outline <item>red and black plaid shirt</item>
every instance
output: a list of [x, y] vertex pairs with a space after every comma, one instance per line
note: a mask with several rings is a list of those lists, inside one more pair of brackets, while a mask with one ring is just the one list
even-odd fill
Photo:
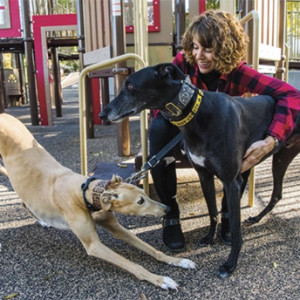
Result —
[[[246, 93], [250, 93], [262, 95], [269, 95], [276, 100], [276, 107], [273, 120], [268, 130], [268, 134], [278, 138], [280, 141], [284, 142], [288, 137], [294, 128], [297, 116], [300, 109], [300, 93], [298, 89], [278, 79], [262, 74], [251, 68], [244, 62], [241, 62], [237, 68], [236, 68], [228, 74], [221, 74], [218, 84], [218, 92], [223, 92], [232, 96], [241, 96]], [[192, 83], [200, 89], [207, 90], [207, 87], [200, 77], [197, 65], [191, 66], [186, 60], [183, 52], [179, 52], [173, 60], [173, 64], [177, 65], [185, 74], [189, 75]]]

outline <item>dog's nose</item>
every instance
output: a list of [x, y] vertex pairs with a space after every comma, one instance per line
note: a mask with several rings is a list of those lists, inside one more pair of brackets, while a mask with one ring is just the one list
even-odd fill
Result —
[[166, 206], [164, 210], [165, 213], [168, 213], [170, 211], [170, 207], [168, 206]]
[[108, 120], [107, 119], [107, 115], [105, 111], [104, 110], [100, 112], [99, 117], [101, 119], [104, 121]]

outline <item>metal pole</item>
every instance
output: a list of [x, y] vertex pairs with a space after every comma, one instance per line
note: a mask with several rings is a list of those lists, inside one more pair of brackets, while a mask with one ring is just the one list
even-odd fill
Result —
[[24, 33], [24, 46], [27, 65], [26, 70], [27, 68], [28, 87], [28, 91], [30, 106], [31, 117], [31, 121], [32, 125], [39, 125], [38, 110], [37, 101], [36, 88], [36, 84], [34, 71], [33, 48], [33, 41], [31, 35], [30, 23], [29, 19], [31, 19], [29, 8], [29, 4], [28, 0], [23, 0], [25, 1], [21, 1], [21, 6], [23, 23]]
[[142, 58], [137, 55], [132, 53], [128, 53], [121, 56], [110, 59], [87, 67], [82, 70], [80, 74], [79, 81], [79, 106], [80, 128], [80, 143], [81, 165], [81, 171], [83, 175], [87, 175], [87, 145], [86, 138], [87, 140], [86, 131], [86, 116], [87, 112], [86, 107], [86, 98], [85, 100], [86, 95], [85, 91], [86, 89], [86, 77], [88, 73], [114, 65], [130, 59], [137, 61], [141, 68], [145, 67], [146, 65]]

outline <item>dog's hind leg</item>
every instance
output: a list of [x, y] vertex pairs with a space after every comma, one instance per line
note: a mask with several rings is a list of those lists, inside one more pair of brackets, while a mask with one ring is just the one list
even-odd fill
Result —
[[65, 217], [68, 222], [71, 229], [74, 233], [79, 239], [83, 245], [88, 255], [96, 257], [113, 264], [125, 270], [135, 276], [140, 280], [145, 280], [155, 285], [164, 289], [177, 289], [178, 284], [169, 277], [161, 276], [157, 275], [148, 271], [141, 266], [132, 262], [113, 251], [103, 244], [101, 242], [99, 238], [96, 230], [95, 225], [91, 216], [87, 211], [82, 211], [80, 215], [74, 214], [71, 210]]
[[290, 147], [288, 146], [283, 148], [273, 156], [272, 166], [273, 180], [273, 189], [271, 198], [268, 204], [257, 216], [253, 217], [249, 217], [246, 221], [247, 223], [252, 224], [258, 223], [264, 216], [272, 210], [282, 197], [282, 189], [284, 176], [289, 165], [295, 157], [300, 151], [300, 140]]
[[135, 234], [121, 226], [114, 214], [111, 212], [105, 212], [105, 218], [101, 212], [99, 214], [95, 213], [93, 216], [95, 222], [112, 233], [114, 237], [124, 241], [125, 242], [146, 253], [153, 257], [157, 260], [171, 265], [177, 266], [188, 269], [194, 269], [196, 266], [194, 262], [188, 259], [179, 258], [166, 255], [160, 251], [157, 250], [153, 247], [136, 236]]

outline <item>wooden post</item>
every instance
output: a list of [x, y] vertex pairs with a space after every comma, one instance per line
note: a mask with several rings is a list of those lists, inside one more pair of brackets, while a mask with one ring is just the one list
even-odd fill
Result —
[[91, 79], [87, 77], [85, 80], [86, 80], [86, 91], [85, 89], [86, 97], [86, 113], [87, 119], [86, 117], [87, 134], [87, 138], [90, 139], [94, 138], [94, 131], [93, 112], [93, 106], [92, 108], [93, 103], [92, 96], [93, 98], [92, 92]]
[[17, 56], [17, 62], [19, 71], [20, 79], [21, 98], [21, 103], [24, 104], [26, 103], [26, 97], [25, 80], [24, 67], [23, 58], [23, 54], [19, 53]]
[[179, 50], [179, 48], [181, 44], [181, 40], [183, 33], [184, 35], [185, 27], [185, 0], [175, 0], [175, 17], [176, 35], [176, 45], [175, 43], [176, 50]]
[[[119, 56], [125, 53], [125, 33], [123, 7], [123, 0], [110, 0], [111, 8], [111, 21], [112, 43], [113, 57]], [[118, 156], [126, 156], [130, 155], [130, 139], [129, 122], [128, 118], [117, 125], [117, 129], [118, 139], [117, 138], [118, 146]], [[114, 78], [115, 78], [115, 93], [117, 94], [120, 90], [125, 79], [126, 79], [127, 75], [119, 74], [117, 73]], [[117, 69], [126, 67], [126, 63], [122, 62], [117, 64], [116, 67]]]
[[82, 70], [84, 66], [83, 59], [83, 54], [85, 51], [85, 41], [84, 30], [83, 11], [83, 5], [82, 0], [78, 0], [76, 1], [77, 17], [77, 31], [78, 43], [78, 47], [80, 66], [80, 70]]
[[277, 72], [275, 75], [276, 78], [287, 81], [288, 77], [288, 50], [285, 43], [286, 39], [286, 18], [287, 14], [286, 9], [286, 0], [283, 0], [279, 2], [279, 25], [280, 23], [279, 30], [279, 38], [278, 42], [279, 46], [282, 50], [281, 60], [277, 63]]
[[3, 67], [3, 62], [2, 55], [0, 52], [0, 113], [3, 113], [5, 110], [5, 88], [4, 84]]
[[39, 125], [38, 110], [37, 103], [36, 88], [36, 84], [34, 71], [33, 50], [33, 41], [31, 36], [31, 32], [29, 19], [31, 19], [28, 0], [23, 0], [25, 1], [21, 1], [22, 12], [22, 16], [24, 24], [24, 46], [26, 59], [27, 63], [27, 67], [28, 91], [30, 107], [31, 117], [31, 121], [32, 125]]
[[[100, 79], [100, 90], [101, 92], [100, 96], [103, 107], [100, 109], [103, 109], [109, 102], [109, 79], [108, 77], [104, 78], [106, 77]], [[104, 120], [103, 125], [109, 125], [112, 123], [109, 121], [105, 121]]]
[[53, 75], [54, 91], [54, 96], [56, 111], [56, 116], [58, 117], [62, 117], [62, 98], [61, 81], [59, 63], [59, 59], [58, 57], [57, 48], [53, 47], [51, 48], [52, 68]]

